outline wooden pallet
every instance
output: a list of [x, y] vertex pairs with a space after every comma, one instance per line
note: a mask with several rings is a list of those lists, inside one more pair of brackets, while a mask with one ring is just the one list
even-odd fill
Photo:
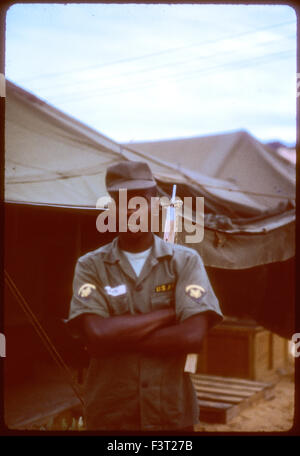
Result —
[[274, 384], [241, 379], [200, 374], [191, 374], [191, 378], [196, 391], [200, 408], [200, 420], [205, 422], [216, 423], [228, 423], [243, 410], [261, 398], [268, 400], [274, 396], [273, 390]]

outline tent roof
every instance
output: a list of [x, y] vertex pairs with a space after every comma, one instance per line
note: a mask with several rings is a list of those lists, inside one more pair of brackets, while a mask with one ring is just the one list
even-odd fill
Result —
[[[94, 206], [98, 198], [106, 194], [104, 179], [107, 166], [119, 160], [145, 160], [149, 163], [156, 178], [166, 182], [180, 182], [196, 186], [199, 192], [214, 199], [221, 205], [229, 204], [249, 216], [258, 215], [282, 202], [287, 202], [287, 197], [294, 198], [295, 184], [295, 168], [278, 155], [257, 141], [245, 132], [241, 132], [197, 138], [121, 145], [58, 110], [10, 82], [7, 82], [6, 117], [6, 200], [39, 202], [43, 203]], [[273, 195], [273, 197], [258, 195], [256, 193]]]
[[[202, 174], [213, 179], [225, 181], [233, 187], [244, 190], [246, 195], [261, 208], [267, 209], [276, 206], [280, 200], [287, 198], [295, 199], [295, 167], [291, 162], [287, 162], [281, 155], [270, 147], [261, 143], [244, 130], [234, 132], [198, 137], [158, 141], [140, 142], [131, 142], [130, 146], [149, 155], [169, 161], [176, 165], [178, 169], [186, 169], [191, 176]], [[271, 197], [262, 195], [273, 195]]]
[[[192, 195], [203, 196], [216, 208], [221, 211], [221, 216], [236, 218], [231, 228], [222, 229], [216, 220], [207, 219], [208, 226], [224, 232], [263, 233], [293, 222], [294, 218], [293, 203], [295, 188], [295, 167], [270, 148], [261, 144], [249, 134], [243, 131], [204, 137], [121, 145], [55, 108], [7, 80], [5, 123], [5, 200], [17, 202], [89, 207], [95, 207], [99, 197], [106, 195], [105, 180], [106, 167], [120, 160], [142, 160], [148, 162], [158, 182], [166, 184], [181, 184], [190, 189]], [[242, 223], [239, 223], [238, 217], [242, 217]]]
[[173, 168], [172, 164], [165, 164], [156, 158], [152, 159], [144, 154], [132, 151], [49, 105], [30, 93], [7, 81], [6, 99], [5, 140], [6, 144], [5, 163], [5, 200], [10, 201], [18, 201], [48, 204], [58, 204], [95, 207], [98, 198], [107, 194], [105, 186], [105, 173], [108, 166], [120, 160], [146, 160], [150, 165], [155, 176], [172, 181], [185, 181], [184, 177]]

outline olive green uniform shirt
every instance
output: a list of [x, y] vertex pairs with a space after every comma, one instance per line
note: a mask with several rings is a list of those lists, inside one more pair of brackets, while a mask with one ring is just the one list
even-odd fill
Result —
[[[104, 246], [79, 258], [76, 266], [73, 285], [73, 296], [68, 320], [74, 334], [80, 336], [80, 328], [77, 317], [85, 313], [93, 313], [105, 318], [117, 315], [145, 313], [171, 306], [175, 307], [176, 317], [179, 322], [199, 313], [209, 312], [215, 323], [222, 320], [222, 314], [216, 297], [212, 289], [202, 261], [198, 253], [194, 250], [184, 246], [168, 243], [155, 235], [152, 249], [138, 278], [126, 258], [118, 246], [118, 238]], [[188, 373], [184, 372], [186, 356], [179, 354], [161, 356], [138, 353], [116, 354], [91, 359], [85, 384], [85, 418], [88, 429], [115, 430], [174, 430], [194, 425], [200, 419], [196, 395]]]

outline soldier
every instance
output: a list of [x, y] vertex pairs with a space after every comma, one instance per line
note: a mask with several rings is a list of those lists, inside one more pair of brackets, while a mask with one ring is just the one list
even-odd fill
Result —
[[[188, 373], [183, 372], [187, 353], [199, 353], [205, 335], [212, 326], [222, 320], [222, 313], [199, 254], [191, 248], [166, 242], [149, 230], [134, 232], [128, 230], [121, 233], [110, 243], [79, 258], [76, 266], [73, 285], [73, 293], [68, 322], [74, 332], [83, 338], [90, 354], [90, 363], [85, 384], [85, 422], [88, 430], [169, 431], [192, 431], [194, 425], [200, 420], [196, 395]], [[148, 203], [148, 215], [151, 211], [150, 199], [157, 194], [156, 183], [147, 164], [142, 162], [124, 161], [109, 167], [106, 174], [106, 188], [119, 207], [119, 189], [126, 189], [128, 200], [135, 196], [143, 196]], [[127, 221], [136, 209], [127, 209]]]

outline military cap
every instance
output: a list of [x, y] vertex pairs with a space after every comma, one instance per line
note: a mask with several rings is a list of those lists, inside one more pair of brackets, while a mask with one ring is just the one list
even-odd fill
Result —
[[108, 192], [118, 191], [120, 188], [125, 188], [129, 190], [134, 190], [147, 189], [156, 186], [156, 183], [153, 176], [151, 171], [147, 163], [143, 162], [135, 161], [123, 161], [115, 164], [107, 168], [106, 177], [106, 187]]

